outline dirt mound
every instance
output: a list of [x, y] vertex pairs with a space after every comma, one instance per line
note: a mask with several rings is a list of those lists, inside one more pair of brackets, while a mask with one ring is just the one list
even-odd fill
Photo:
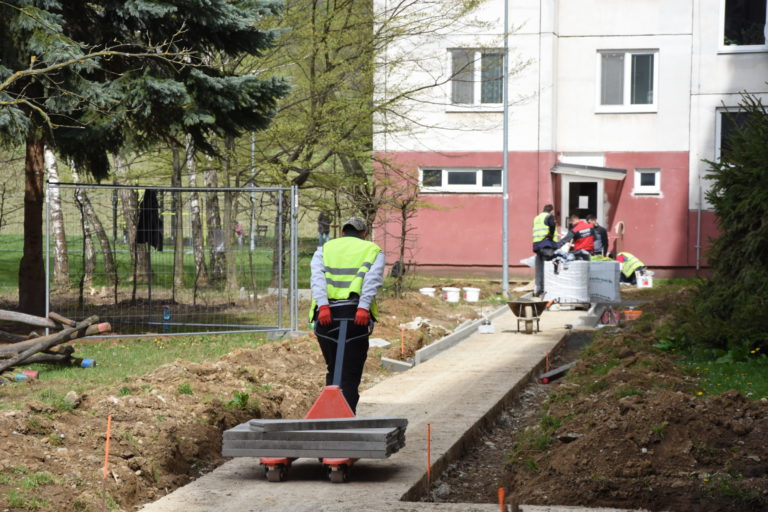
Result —
[[671, 356], [651, 348], [655, 340], [650, 335], [660, 308], [649, 306], [637, 324], [625, 329], [618, 328], [601, 332], [585, 351], [582, 358], [545, 404], [545, 411], [539, 421], [519, 433], [508, 467], [510, 491], [521, 503], [626, 507], [641, 507], [653, 510], [695, 511], [756, 511], [768, 508], [768, 401], [750, 401], [734, 391], [718, 396], [704, 397], [697, 391], [695, 378], [686, 374]]
[[[0, 438], [0, 450], [3, 454], [0, 473], [9, 485], [37, 480], [46, 482], [34, 491], [35, 499], [28, 494], [13, 494], [7, 503], [14, 509], [81, 511], [121, 508], [125, 510], [154, 499], [221, 464], [221, 431], [253, 417], [302, 417], [324, 383], [324, 364], [315, 340], [305, 337], [264, 345], [252, 350], [237, 350], [216, 361], [198, 364], [178, 360], [109, 393], [86, 396], [69, 395], [71, 401], [53, 405], [32, 402], [22, 411], [0, 412], [0, 430], [8, 434]], [[107, 417], [110, 413], [112, 417], [110, 473], [106, 480], [102, 479]]]

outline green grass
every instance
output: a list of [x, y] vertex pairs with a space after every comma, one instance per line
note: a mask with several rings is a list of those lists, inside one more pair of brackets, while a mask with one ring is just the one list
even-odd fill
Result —
[[700, 384], [699, 395], [715, 395], [734, 389], [750, 399], [756, 400], [764, 398], [768, 399], [768, 357], [761, 355], [742, 362], [690, 361], [686, 364], [697, 373], [700, 378]]
[[214, 360], [238, 348], [254, 348], [267, 342], [263, 335], [248, 333], [242, 334], [190, 336], [160, 338], [131, 338], [118, 341], [110, 339], [78, 343], [77, 356], [91, 358], [97, 361], [96, 367], [87, 369], [40, 364], [23, 366], [39, 370], [39, 382], [33, 389], [24, 385], [4, 386], [2, 392], [3, 399], [0, 408], [11, 409], [19, 408], [29, 398], [49, 403], [57, 410], [64, 411], [73, 409], [63, 398], [70, 389], [79, 393], [96, 388], [106, 388], [116, 395], [127, 395], [133, 392], [127, 383], [133, 377], [147, 374], [161, 365], [180, 359], [195, 362]]

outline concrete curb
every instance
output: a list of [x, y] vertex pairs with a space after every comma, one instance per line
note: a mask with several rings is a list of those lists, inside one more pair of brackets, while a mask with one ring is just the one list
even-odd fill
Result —
[[472, 322], [465, 327], [446, 336], [416, 351], [414, 360], [414, 364], [417, 365], [434, 357], [443, 351], [455, 345], [468, 337], [475, 332], [486, 318], [491, 319], [496, 318], [510, 309], [506, 305], [500, 307], [496, 310], [486, 317], [478, 319]]
[[415, 365], [412, 362], [396, 360], [384, 357], [381, 357], [381, 364], [386, 368], [393, 371], [405, 371], [410, 369]]

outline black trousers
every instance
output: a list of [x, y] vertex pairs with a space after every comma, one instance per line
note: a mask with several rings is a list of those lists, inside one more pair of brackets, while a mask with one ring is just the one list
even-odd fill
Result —
[[354, 339], [346, 343], [341, 378], [342, 393], [350, 406], [355, 413], [359, 397], [358, 389], [361, 380], [369, 346], [368, 326], [359, 326], [354, 324], [354, 319], [357, 307], [353, 305], [331, 307], [333, 322], [328, 326], [316, 325], [316, 331], [318, 335], [318, 341], [327, 366], [326, 385], [333, 384], [337, 346], [337, 342], [324, 338], [326, 336], [337, 340], [339, 333], [338, 328], [340, 324], [339, 319], [345, 318], [350, 319], [347, 323], [347, 340]]

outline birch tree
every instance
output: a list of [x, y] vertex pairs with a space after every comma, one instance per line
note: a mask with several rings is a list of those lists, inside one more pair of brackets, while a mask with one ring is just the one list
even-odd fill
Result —
[[58, 288], [65, 290], [69, 288], [69, 264], [66, 235], [64, 221], [64, 215], [62, 210], [61, 189], [57, 186], [60, 182], [56, 158], [54, 153], [50, 148], [46, 148], [44, 157], [48, 180], [51, 185], [49, 189], [49, 205], [50, 217], [54, 246], [54, 285]]

